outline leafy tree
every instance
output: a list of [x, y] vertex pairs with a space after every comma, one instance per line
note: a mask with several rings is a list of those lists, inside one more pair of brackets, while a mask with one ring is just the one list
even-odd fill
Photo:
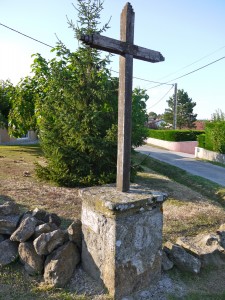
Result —
[[[195, 127], [194, 123], [196, 120], [197, 114], [193, 114], [193, 109], [196, 105], [196, 102], [193, 102], [191, 98], [189, 98], [188, 94], [182, 89], [183, 90], [178, 90], [177, 95], [177, 126], [179, 129], [184, 128], [193, 128]], [[169, 108], [165, 109], [165, 110], [163, 118], [164, 118], [165, 122], [173, 124], [174, 112], [173, 114], [174, 103], [174, 99], [175, 98], [171, 97], [167, 100], [168, 106]]]
[[156, 120], [158, 117], [157, 113], [156, 113], [152, 111], [148, 113], [149, 120], [150, 119]]
[[8, 126], [8, 118], [11, 107], [11, 97], [13, 96], [14, 88], [12, 84], [9, 80], [5, 81], [1, 80], [0, 83], [0, 128], [7, 128]]
[[37, 87], [37, 83], [32, 77], [26, 77], [20, 81], [15, 88], [11, 103], [12, 107], [9, 113], [9, 133], [16, 137], [20, 137], [25, 134], [26, 134], [28, 130], [32, 130], [37, 131], [35, 112], [35, 100]]
[[214, 112], [211, 116], [212, 121], [216, 122], [225, 121], [225, 114], [221, 109], [217, 109], [216, 112]]
[[[39, 54], [34, 55], [34, 61], [32, 67], [34, 75], [32, 79], [26, 78], [18, 88], [18, 96], [15, 102], [19, 103], [27, 102], [27, 109], [22, 110], [22, 105], [18, 105], [21, 115], [15, 113], [16, 104], [12, 113], [12, 117], [14, 128], [24, 128], [23, 124], [37, 126], [42, 148], [47, 159], [47, 166], [37, 166], [37, 172], [40, 177], [54, 181], [60, 185], [69, 186], [84, 186], [111, 182], [115, 182], [116, 173], [117, 149], [118, 90], [118, 78], [111, 77], [108, 67], [109, 57], [102, 58], [98, 51], [82, 44], [76, 52], [70, 52], [60, 41], [53, 50], [56, 56], [53, 60], [47, 61]], [[102, 2], [98, 0], [90, 0], [86, 1], [78, 0], [79, 28], [69, 21], [69, 25], [75, 31], [75, 38], [83, 34], [96, 32], [100, 33], [108, 28], [108, 24], [98, 29], [100, 14], [102, 7]], [[148, 96], [142, 89], [135, 89], [133, 95], [133, 122], [132, 145], [139, 146], [147, 135], [147, 131], [144, 125], [147, 116], [145, 102]], [[31, 93], [25, 91], [28, 86]], [[27, 118], [30, 112], [33, 118]], [[31, 123], [25, 121], [26, 117]]]
[[[56, 58], [47, 63], [39, 54], [34, 60], [33, 71], [37, 79], [44, 83], [45, 97], [39, 97], [36, 106], [36, 113], [43, 150], [48, 160], [48, 166], [44, 168], [39, 166], [38, 170], [39, 174], [62, 185], [70, 186], [98, 184], [109, 182], [115, 182], [117, 154], [118, 79], [112, 78], [107, 67], [109, 61], [107, 57], [102, 59], [98, 51], [82, 44], [76, 53], [72, 53], [60, 42], [55, 49]], [[102, 9], [102, 1], [78, 1], [79, 27], [75, 27], [73, 23], [69, 23], [74, 30], [76, 37], [83, 34], [96, 32], [100, 33], [108, 27], [107, 23], [101, 30], [96, 29], [99, 23], [99, 14]], [[134, 93], [134, 118], [134, 128], [141, 132], [140, 124], [146, 116], [144, 103], [141, 99], [147, 97], [140, 89]], [[146, 134], [142, 129], [142, 137], [136, 134], [133, 138], [134, 144], [139, 145]], [[144, 113], [140, 113], [141, 108]]]
[[146, 126], [144, 126], [148, 120], [148, 116], [146, 110], [146, 102], [149, 98], [150, 97], [146, 94], [146, 90], [141, 89], [139, 88], [135, 88], [132, 95], [132, 132], [131, 141], [132, 145], [136, 147], [142, 145], [145, 138], [147, 138], [148, 134], [148, 130]]
[[[104, 66], [99, 69], [95, 65], [102, 61], [97, 57], [97, 53], [92, 54], [90, 49], [80, 49], [75, 53], [71, 53], [59, 46], [57, 49], [58, 60], [54, 59], [47, 64], [49, 68], [49, 76], [47, 79], [46, 96], [43, 100], [41, 97], [37, 103], [37, 108], [38, 124], [40, 131], [41, 144], [48, 162], [47, 168], [39, 167], [39, 175], [41, 171], [47, 178], [56, 182], [61, 185], [71, 186], [96, 184], [113, 181], [116, 173], [116, 141], [110, 138], [110, 133], [115, 122], [115, 115], [113, 111], [112, 101], [117, 98], [117, 86], [113, 80], [108, 76], [108, 71]], [[39, 74], [39, 60], [35, 61], [34, 72], [37, 68]]]

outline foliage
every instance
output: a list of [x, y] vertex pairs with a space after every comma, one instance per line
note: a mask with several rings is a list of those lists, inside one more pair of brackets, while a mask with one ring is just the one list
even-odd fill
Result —
[[16, 137], [20, 137], [28, 132], [28, 130], [32, 130], [37, 131], [36, 119], [35, 114], [35, 100], [36, 96], [37, 84], [34, 78], [29, 77], [25, 77], [25, 78], [21, 80], [15, 88], [14, 94], [12, 98], [12, 105], [11, 109], [9, 113], [9, 134]]
[[149, 120], [150, 119], [156, 120], [158, 118], [158, 114], [152, 111], [148, 113]]
[[139, 88], [135, 88], [132, 95], [132, 135], [131, 140], [132, 146], [133, 146], [137, 147], [142, 145], [144, 140], [145, 139], [146, 139], [148, 135], [148, 128], [144, 126], [148, 119], [146, 111], [146, 101], [147, 101], [149, 97], [146, 93], [146, 91]]
[[209, 150], [221, 153], [225, 153], [225, 121], [216, 121], [214, 122], [209, 122], [206, 124], [205, 131], [205, 148]]
[[200, 134], [197, 138], [198, 143], [198, 147], [205, 148], [205, 134]]
[[9, 80], [5, 81], [1, 80], [0, 83], [0, 128], [7, 128], [8, 126], [8, 118], [11, 107], [11, 97], [13, 96], [14, 88], [12, 84]]
[[169, 141], [179, 142], [182, 141], [196, 141], [198, 136], [202, 134], [205, 131], [189, 130], [151, 130], [150, 128], [148, 135], [148, 137], [164, 140]]
[[225, 121], [225, 115], [224, 111], [223, 113], [221, 109], [217, 109], [216, 112], [211, 115], [211, 118], [213, 122], [216, 122]]
[[[102, 58], [97, 50], [81, 44], [76, 52], [70, 52], [60, 40], [53, 51], [56, 57], [48, 61], [39, 54], [33, 55], [34, 59], [32, 67], [33, 77], [27, 77], [18, 84], [10, 116], [10, 130], [16, 136], [23, 134], [29, 129], [38, 130], [39, 136], [44, 153], [47, 159], [47, 167], [37, 165], [37, 172], [39, 176], [65, 186], [89, 185], [115, 182], [116, 173], [117, 149], [118, 91], [118, 78], [113, 78], [108, 70], [109, 56]], [[90, 0], [86, 1], [78, 0], [78, 25], [74, 25], [72, 21], [68, 21], [70, 27], [74, 30], [76, 39], [83, 34], [101, 33], [108, 28], [108, 23], [99, 29], [99, 20], [102, 7], [102, 1], [96, 0]], [[148, 97], [145, 91], [140, 89], [135, 89], [133, 93], [132, 130], [132, 146], [139, 146], [147, 136], [147, 130], [144, 125], [147, 120], [146, 107], [145, 103]]]
[[219, 109], [214, 113], [212, 115], [212, 120], [211, 122], [207, 122], [205, 128], [205, 135], [199, 137], [199, 147], [205, 148], [205, 149], [225, 154], [225, 113], [221, 112], [223, 111]]
[[[197, 114], [193, 114], [193, 109], [196, 105], [196, 103], [192, 101], [192, 100], [184, 90], [183, 89], [177, 91], [177, 126], [179, 129], [186, 128], [195, 128], [194, 122], [196, 121]], [[173, 113], [174, 105], [174, 99], [175, 98], [171, 97], [167, 100], [168, 106], [169, 108], [165, 109], [164, 115], [163, 117], [165, 122], [173, 124], [174, 112]]]
[[[38, 124], [40, 131], [41, 144], [44, 152], [48, 160], [48, 166], [44, 169], [39, 167], [39, 173], [61, 185], [70, 186], [97, 184], [105, 182], [115, 181], [116, 165], [116, 151], [117, 147], [115, 137], [110, 134], [113, 129], [112, 124], [115, 124], [115, 114], [113, 110], [113, 102], [117, 97], [117, 85], [115, 81], [109, 77], [108, 71], [103, 64], [100, 69], [96, 67], [101, 61], [97, 54], [88, 48], [80, 49], [75, 53], [71, 53], [58, 45], [57, 50], [58, 60], [54, 59], [45, 65], [49, 68], [49, 75], [46, 96], [44, 99], [40, 98], [37, 104]], [[36, 58], [33, 70], [39, 74], [39, 58]]]

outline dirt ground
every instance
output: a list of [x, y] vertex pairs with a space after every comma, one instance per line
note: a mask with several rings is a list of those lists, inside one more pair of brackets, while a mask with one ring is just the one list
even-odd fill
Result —
[[[57, 213], [63, 220], [63, 225], [68, 226], [74, 218], [79, 218], [81, 210], [81, 200], [78, 195], [79, 188], [64, 188], [41, 182], [35, 177], [34, 162], [45, 163], [39, 147], [35, 146], [18, 147], [16, 146], [5, 146], [0, 148], [0, 204], [7, 200], [15, 201], [20, 207], [22, 212], [37, 207], [52, 212]], [[175, 183], [168, 178], [160, 175], [146, 168], [145, 171], [139, 174], [137, 181], [143, 184], [147, 184], [153, 190], [159, 190], [168, 194], [168, 199], [164, 204], [164, 219], [163, 238], [165, 243], [167, 240], [174, 241], [180, 236], [195, 235], [202, 232], [214, 232], [219, 228], [220, 224], [225, 223], [225, 211], [219, 204], [204, 197], [200, 194], [191, 190], [191, 187]], [[157, 300], [164, 299], [225, 299], [225, 285], [224, 287], [225, 274], [224, 270], [216, 272], [212, 271], [199, 275], [182, 277], [178, 270], [176, 270], [163, 275], [161, 285], [157, 288], [157, 292], [144, 296], [144, 299], [153, 299]], [[68, 287], [70, 293], [75, 292], [78, 298], [72, 296], [67, 298], [52, 296], [47, 298], [52, 299], [109, 299], [107, 295], [95, 285], [95, 283], [80, 270], [74, 277]], [[0, 288], [3, 290], [10, 285], [10, 279], [7, 285], [3, 279], [6, 269], [0, 273]], [[164, 298], [162, 290], [169, 292], [172, 295]], [[86, 295], [91, 294], [90, 298], [79, 298], [78, 295]], [[47, 297], [41, 298], [31, 296], [35, 299], [43, 299]], [[14, 298], [7, 297], [3, 299], [14, 299]], [[3, 297], [0, 291], [0, 300]], [[25, 299], [24, 296], [16, 299]], [[210, 280], [210, 284], [206, 283]]]

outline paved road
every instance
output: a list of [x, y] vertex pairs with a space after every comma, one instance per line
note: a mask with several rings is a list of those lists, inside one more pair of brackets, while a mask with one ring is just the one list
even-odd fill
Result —
[[219, 184], [225, 187], [225, 168], [218, 166], [212, 164], [204, 161], [196, 160], [194, 156], [195, 155], [178, 152], [175, 152], [163, 149], [162, 149], [147, 145], [140, 146], [136, 150], [144, 154], [150, 154], [150, 157], [154, 158], [167, 163], [178, 167], [185, 170], [191, 174], [203, 177]]

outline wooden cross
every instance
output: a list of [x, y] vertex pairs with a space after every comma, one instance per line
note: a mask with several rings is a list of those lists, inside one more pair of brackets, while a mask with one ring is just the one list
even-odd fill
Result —
[[119, 70], [119, 87], [118, 120], [118, 140], [117, 163], [117, 190], [120, 191], [125, 192], [129, 191], [130, 183], [130, 165], [131, 143], [131, 132], [132, 124], [131, 120], [132, 114], [132, 91], [133, 69], [133, 58], [142, 60], [153, 63], [157, 62], [164, 61], [164, 57], [159, 52], [134, 45], [134, 16], [135, 14], [130, 3], [127, 3], [123, 9], [121, 14], [120, 33], [120, 40], [118, 40], [106, 37], [99, 34], [85, 35], [80, 36], [80, 40], [94, 48], [112, 53], [118, 54], [120, 55]]

